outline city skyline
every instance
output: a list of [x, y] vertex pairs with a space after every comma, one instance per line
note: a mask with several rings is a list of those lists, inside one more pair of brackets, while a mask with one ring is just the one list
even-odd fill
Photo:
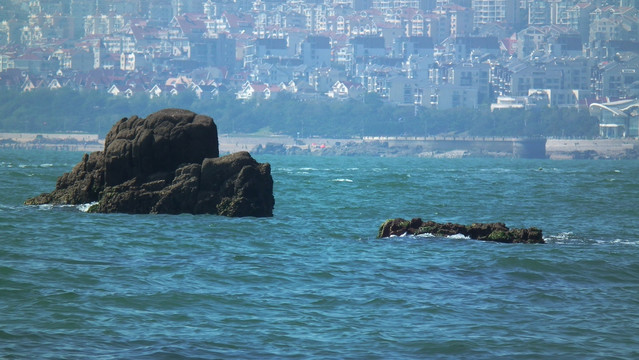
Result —
[[0, 86], [25, 90], [42, 87], [94, 88], [119, 96], [145, 92], [151, 97], [195, 90], [202, 97], [202, 87], [234, 92], [238, 99], [269, 98], [285, 91], [302, 98], [350, 99], [373, 93], [394, 104], [433, 108], [474, 107], [489, 103], [530, 107], [540, 103], [550, 106], [580, 107], [598, 99], [635, 98], [639, 92], [639, 15], [635, 1], [588, 1], [566, 0], [538, 1], [408, 1], [366, 0], [312, 2], [298, 1], [251, 1], [224, 2], [183, 0], [83, 1], [38, 0], [24, 1], [14, 0], [0, 10]]

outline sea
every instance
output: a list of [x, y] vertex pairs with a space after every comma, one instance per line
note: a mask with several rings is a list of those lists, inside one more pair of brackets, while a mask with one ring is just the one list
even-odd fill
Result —
[[[209, 215], [141, 215], [85, 213], [86, 206], [24, 206], [25, 199], [54, 189], [57, 178], [81, 160], [82, 152], [0, 150], [0, 359], [634, 359], [639, 358], [639, 161], [496, 159], [449, 159], [262, 155], [256, 160], [271, 163], [276, 207], [272, 218], [232, 218]], [[546, 244], [501, 244], [457, 237], [411, 236], [377, 239], [378, 228], [385, 220], [398, 217], [468, 224], [479, 222], [503, 222], [510, 227], [542, 228]]]

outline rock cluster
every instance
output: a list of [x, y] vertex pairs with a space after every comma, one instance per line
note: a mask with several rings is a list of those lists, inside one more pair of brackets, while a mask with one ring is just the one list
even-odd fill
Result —
[[217, 128], [212, 118], [181, 109], [165, 109], [150, 115], [145, 119], [135, 116], [123, 119], [116, 123], [106, 137], [104, 150], [85, 155], [72, 171], [59, 177], [54, 192], [41, 195], [26, 201], [27, 205], [50, 204], [80, 204], [97, 202], [90, 210], [95, 212], [152, 213], [191, 213], [195, 214], [206, 213], [230, 216], [271, 216], [274, 204], [272, 180], [269, 163], [260, 164], [247, 152], [239, 152], [219, 158]]
[[378, 237], [383, 238], [392, 236], [430, 234], [437, 236], [448, 236], [460, 234], [468, 237], [472, 239], [505, 243], [520, 243], [541, 244], [545, 243], [541, 230], [533, 227], [526, 229], [510, 229], [502, 223], [476, 223], [469, 226], [451, 223], [438, 223], [431, 221], [424, 222], [419, 218], [415, 218], [411, 220], [407, 220], [400, 218], [388, 220], [382, 224], [379, 230]]

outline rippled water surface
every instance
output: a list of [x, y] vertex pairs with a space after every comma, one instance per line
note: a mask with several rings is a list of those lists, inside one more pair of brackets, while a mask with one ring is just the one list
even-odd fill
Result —
[[[378, 359], [447, 358], [492, 359], [587, 358], [626, 359], [639, 357], [639, 161], [550, 161], [544, 160], [290, 157], [264, 156], [257, 160], [271, 162], [276, 201], [274, 218], [228, 218], [215, 216], [87, 214], [74, 207], [28, 207], [21, 204], [26, 198], [53, 190], [57, 178], [81, 160], [81, 153], [0, 151], [0, 359], [194, 359], [229, 358]], [[544, 245], [512, 245], [431, 237], [375, 238], [383, 220], [396, 217], [464, 223], [501, 221], [512, 227], [540, 227], [548, 243]]]

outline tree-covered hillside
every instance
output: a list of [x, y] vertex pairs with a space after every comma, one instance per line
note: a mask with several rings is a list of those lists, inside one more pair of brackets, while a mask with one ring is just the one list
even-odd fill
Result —
[[245, 102], [238, 101], [230, 94], [223, 94], [214, 99], [200, 100], [190, 95], [181, 95], [163, 98], [149, 99], [145, 94], [128, 99], [95, 92], [76, 92], [65, 88], [54, 90], [39, 90], [27, 93], [3, 90], [0, 96], [0, 132], [26, 132], [45, 133], [78, 131], [105, 135], [116, 121], [122, 118], [137, 115], [143, 117], [163, 108], [172, 107], [184, 108], [214, 117], [220, 133], [250, 133], [263, 132], [304, 137], [317, 136], [337, 138], [345, 138], [355, 136], [391, 136], [458, 135], [481, 136], [516, 136], [593, 137], [597, 135], [597, 120], [583, 110], [548, 108], [527, 111], [521, 110], [504, 110], [491, 112], [487, 106], [477, 109], [467, 109], [437, 110], [389, 105], [374, 95], [369, 95], [362, 101], [328, 101], [304, 102], [285, 95], [274, 99]]

